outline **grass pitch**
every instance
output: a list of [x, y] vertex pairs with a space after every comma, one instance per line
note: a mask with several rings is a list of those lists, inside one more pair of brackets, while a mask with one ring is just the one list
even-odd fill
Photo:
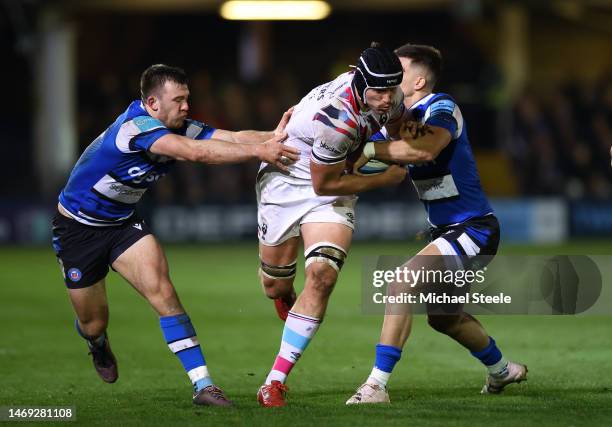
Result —
[[[72, 309], [63, 288], [58, 266], [50, 249], [2, 248], [0, 254], [0, 406], [38, 405], [45, 406], [76, 406], [78, 425], [348, 425], [437, 425], [441, 426], [608, 425], [612, 422], [612, 317], [485, 316], [480, 318], [507, 357], [529, 365], [529, 382], [510, 386], [502, 396], [482, 396], [478, 393], [484, 381], [484, 369], [460, 346], [429, 328], [422, 316], [417, 317], [411, 338], [390, 382], [391, 405], [358, 407], [347, 407], [343, 404], [370, 371], [382, 318], [360, 313], [360, 258], [365, 255], [410, 254], [419, 249], [415, 245], [355, 243], [341, 276], [322, 327], [289, 378], [289, 406], [278, 410], [258, 408], [255, 395], [277, 353], [282, 327], [271, 302], [262, 295], [257, 281], [257, 247], [255, 243], [241, 245], [166, 247], [173, 280], [198, 333], [213, 378], [236, 403], [235, 409], [197, 408], [191, 404], [191, 389], [186, 375], [165, 344], [154, 311], [114, 272], [107, 279], [111, 315], [109, 333], [120, 368], [120, 380], [111, 386], [97, 379], [83, 341], [74, 331]], [[543, 253], [612, 254], [610, 243], [585, 243], [559, 247], [537, 248], [504, 246], [504, 253]]]

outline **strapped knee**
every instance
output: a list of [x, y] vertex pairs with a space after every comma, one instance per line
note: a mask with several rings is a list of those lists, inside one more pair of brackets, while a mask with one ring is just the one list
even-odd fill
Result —
[[347, 256], [345, 250], [339, 246], [330, 242], [320, 242], [305, 249], [305, 265], [306, 267], [315, 262], [325, 263], [329, 265], [338, 272], [341, 270]]
[[260, 274], [268, 278], [276, 280], [290, 279], [294, 278], [296, 274], [296, 270], [297, 260], [296, 260], [290, 264], [283, 266], [275, 266], [267, 264], [261, 261]]

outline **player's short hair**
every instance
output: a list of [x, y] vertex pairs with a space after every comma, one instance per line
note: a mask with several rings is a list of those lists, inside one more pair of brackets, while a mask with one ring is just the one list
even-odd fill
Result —
[[157, 89], [163, 87], [168, 80], [183, 85], [187, 85], [187, 76], [183, 69], [163, 64], [154, 64], [147, 68], [141, 75], [140, 84], [141, 98], [143, 101]]
[[421, 65], [427, 68], [431, 74], [432, 81], [427, 83], [432, 87], [435, 85], [442, 71], [442, 56], [439, 50], [432, 46], [426, 45], [412, 44], [408, 43], [399, 47], [394, 51], [398, 57], [411, 59], [412, 63], [415, 64]]

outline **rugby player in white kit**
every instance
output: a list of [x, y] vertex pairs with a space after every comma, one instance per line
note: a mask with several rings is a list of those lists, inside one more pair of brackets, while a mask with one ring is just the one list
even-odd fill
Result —
[[[371, 47], [362, 52], [354, 71], [341, 74], [334, 80], [317, 87], [305, 96], [295, 108], [286, 129], [288, 137], [285, 143], [300, 150], [300, 159], [285, 172], [270, 164], [263, 163], [257, 178], [259, 248], [261, 264], [260, 277], [266, 295], [274, 300], [279, 315], [285, 322], [280, 350], [269, 374], [257, 394], [260, 404], [267, 407], [284, 406], [286, 390], [285, 382], [289, 373], [316, 332], [325, 313], [328, 301], [350, 246], [355, 221], [354, 208], [357, 198], [354, 194], [380, 187], [399, 184], [406, 176], [406, 168], [393, 165], [381, 174], [370, 176], [353, 175], [346, 172], [359, 157], [363, 146], [371, 136], [384, 126], [391, 136], [397, 136], [406, 114], [400, 85], [402, 78], [402, 66], [397, 56], [391, 51], [374, 42]], [[293, 284], [300, 237], [304, 241], [305, 255], [305, 282], [303, 291], [296, 300]]]

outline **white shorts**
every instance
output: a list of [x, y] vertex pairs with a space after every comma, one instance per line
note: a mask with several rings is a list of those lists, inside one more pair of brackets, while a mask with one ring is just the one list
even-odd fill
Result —
[[300, 235], [300, 225], [306, 223], [340, 223], [354, 229], [355, 218], [354, 209], [358, 196], [320, 196], [315, 193], [311, 181], [287, 177], [278, 172], [269, 172], [262, 175], [257, 182], [256, 187], [258, 206], [258, 238], [261, 243], [268, 246], [277, 246], [289, 239]]

